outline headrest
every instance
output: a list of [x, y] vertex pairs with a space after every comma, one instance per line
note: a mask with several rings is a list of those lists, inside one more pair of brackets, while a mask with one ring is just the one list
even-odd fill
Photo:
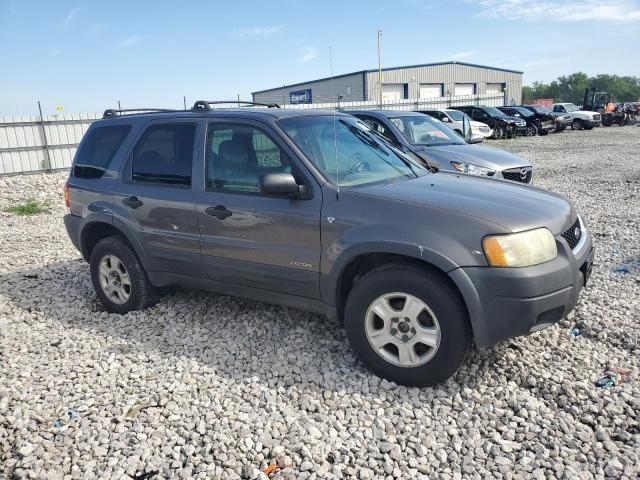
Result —
[[244, 144], [233, 140], [227, 140], [220, 143], [218, 153], [220, 166], [245, 166], [248, 164], [249, 156], [246, 148]]

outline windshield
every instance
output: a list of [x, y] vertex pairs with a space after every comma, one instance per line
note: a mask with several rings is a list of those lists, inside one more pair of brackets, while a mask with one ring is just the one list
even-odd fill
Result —
[[578, 111], [579, 109], [574, 104], [570, 103], [566, 104], [564, 106], [567, 112], [569, 112]]
[[450, 118], [451, 117], [454, 121], [463, 121], [464, 115], [466, 115], [462, 112], [455, 110], [447, 110], [446, 112]]
[[340, 116], [326, 116], [296, 116], [280, 120], [279, 124], [290, 138], [304, 153], [309, 160], [332, 182], [341, 186], [351, 186], [383, 181], [387, 182], [419, 177], [427, 173], [426, 169], [377, 136], [369, 127], [355, 118]]
[[535, 112], [543, 114], [549, 114], [553, 112], [546, 107], [544, 106], [533, 106], [532, 108]]
[[410, 144], [430, 146], [460, 144], [465, 144], [464, 139], [451, 129], [438, 120], [426, 115], [400, 115], [388, 118], [396, 127]]
[[496, 116], [501, 117], [506, 115], [504, 114], [506, 113], [502, 112], [496, 108], [492, 107], [483, 107], [483, 110], [487, 113], [492, 116]]
[[520, 115], [526, 118], [534, 116], [534, 114], [529, 110], [525, 108], [521, 107], [513, 107]]

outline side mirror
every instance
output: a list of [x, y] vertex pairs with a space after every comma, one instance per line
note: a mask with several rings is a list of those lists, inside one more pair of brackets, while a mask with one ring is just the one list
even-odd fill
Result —
[[445, 116], [443, 116], [441, 120], [443, 122], [450, 122], [449, 118]]
[[468, 143], [472, 144], [476, 144], [481, 143], [483, 142], [485, 138], [483, 136], [479, 135], [472, 135], [470, 139], [469, 138]]
[[267, 173], [260, 178], [260, 189], [262, 193], [273, 195], [280, 195], [297, 196], [305, 191], [305, 187], [297, 184], [295, 178], [289, 173]]
[[519, 113], [515, 113], [514, 116], [517, 117], [521, 117], [521, 116]]

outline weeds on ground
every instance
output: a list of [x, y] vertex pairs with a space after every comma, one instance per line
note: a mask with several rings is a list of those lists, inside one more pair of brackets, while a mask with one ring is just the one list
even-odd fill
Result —
[[5, 212], [12, 213], [21, 216], [29, 216], [47, 212], [51, 211], [48, 202], [40, 202], [34, 199], [30, 199], [23, 203], [20, 203], [4, 209]]

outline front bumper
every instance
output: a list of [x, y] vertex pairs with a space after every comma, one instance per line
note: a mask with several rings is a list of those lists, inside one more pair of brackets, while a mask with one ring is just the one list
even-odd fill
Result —
[[566, 316], [575, 306], [581, 291], [585, 285], [591, 270], [594, 256], [592, 241], [588, 231], [584, 229], [583, 241], [572, 251], [563, 237], [557, 236], [558, 256], [553, 260], [539, 265], [521, 268], [466, 267], [450, 272], [450, 276], [459, 287], [469, 310], [476, 344], [481, 347], [489, 346], [506, 339], [535, 332], [556, 323]]

